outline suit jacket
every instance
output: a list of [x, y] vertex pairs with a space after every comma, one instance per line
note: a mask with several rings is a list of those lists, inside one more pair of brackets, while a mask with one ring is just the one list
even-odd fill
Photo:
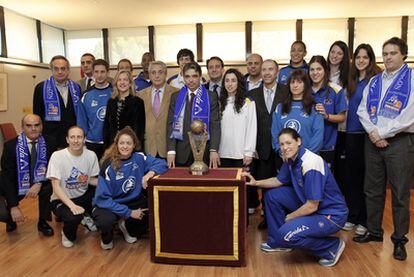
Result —
[[283, 102], [289, 93], [287, 86], [281, 84], [277, 84], [276, 90], [270, 114], [266, 107], [264, 95], [263, 86], [252, 90], [248, 92], [248, 95], [254, 99], [256, 105], [257, 121], [257, 140], [256, 149], [261, 160], [267, 160], [269, 157], [272, 150], [272, 138], [271, 131], [272, 119], [272, 115], [276, 108], [279, 103]]
[[163, 94], [161, 105], [159, 112], [158, 117], [155, 116], [152, 109], [152, 103], [151, 99], [152, 93], [152, 86], [151, 86], [140, 91], [138, 95], [144, 102], [146, 118], [145, 137], [145, 141], [144, 150], [148, 153], [155, 157], [157, 153], [164, 158], [168, 155], [167, 154], [166, 127], [167, 123], [168, 111], [170, 103], [171, 95], [175, 94], [179, 89], [166, 84]]
[[[187, 162], [192, 154], [189, 139], [187, 132], [190, 130], [191, 118], [191, 108], [188, 102], [185, 107], [183, 127], [183, 140], [178, 140], [170, 137], [172, 133], [172, 130], [174, 118], [174, 109], [177, 98], [179, 93], [174, 93], [171, 98], [168, 115], [167, 124], [167, 150], [176, 152], [175, 160], [177, 163], [184, 164]], [[209, 155], [209, 150], [212, 149], [218, 151], [220, 142], [221, 129], [220, 128], [219, 111], [217, 94], [211, 91], [208, 91], [209, 95], [210, 107], [210, 139], [207, 143], [204, 155], [204, 159], [206, 163], [208, 163]]]
[[[19, 202], [18, 187], [17, 160], [16, 162], [16, 150], [17, 138], [7, 141], [4, 145], [3, 153], [1, 159], [1, 165], [2, 171], [0, 176], [0, 180], [1, 192], [4, 196], [7, 202], [7, 205], [9, 208], [17, 206]], [[47, 159], [49, 160], [51, 154], [51, 150], [48, 146], [48, 142], [46, 140], [47, 150]], [[47, 180], [41, 183], [43, 188], [46, 184], [50, 182]], [[29, 166], [30, 164], [30, 157], [29, 159]]]
[[67, 145], [66, 141], [66, 137], [67, 131], [71, 126], [76, 125], [76, 113], [74, 105], [72, 99], [71, 94], [68, 90], [68, 102], [66, 108], [64, 104], [63, 99], [59, 93], [57, 93], [59, 100], [61, 112], [61, 121], [45, 121], [45, 108], [43, 96], [43, 90], [44, 82], [40, 82], [35, 88], [33, 98], [33, 113], [37, 115], [42, 119], [43, 123], [43, 129], [42, 134], [49, 143], [48, 145], [52, 150], [56, 150], [56, 148], [65, 148]]

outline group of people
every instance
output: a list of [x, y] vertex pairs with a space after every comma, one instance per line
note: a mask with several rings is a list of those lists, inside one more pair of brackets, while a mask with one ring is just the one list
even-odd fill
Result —
[[404, 63], [408, 50], [404, 41], [394, 36], [383, 44], [384, 73], [377, 65], [372, 47], [367, 44], [359, 44], [351, 58], [347, 45], [341, 41], [333, 42], [326, 59], [321, 55], [314, 56], [306, 63], [306, 44], [296, 40], [291, 47], [289, 66], [281, 69], [275, 60], [263, 60], [259, 54], [251, 54], [247, 59], [247, 74], [243, 76], [236, 68], [224, 69], [224, 61], [215, 55], [206, 61], [209, 82], [205, 80], [191, 50], [182, 48], [176, 56], [180, 72], [167, 80], [167, 65], [161, 61], [155, 61], [151, 53], [144, 53], [141, 63], [143, 70], [134, 80], [132, 63], [126, 58], [119, 61], [114, 79], [109, 77], [109, 63], [86, 52], [81, 58], [81, 70], [86, 76], [77, 82], [69, 79], [70, 68], [68, 60], [62, 56], [54, 56], [50, 63], [53, 76], [36, 86], [33, 98], [33, 114], [22, 118], [22, 132], [17, 139], [6, 142], [2, 159], [2, 180], [4, 220], [8, 233], [16, 229], [16, 223], [25, 220], [18, 205], [22, 198], [39, 196], [39, 217], [38, 228], [46, 237], [54, 234], [47, 222], [51, 219], [50, 208], [63, 223], [62, 245], [69, 248], [75, 243], [77, 226], [82, 222], [90, 229], [98, 229], [101, 234], [101, 248], [113, 248], [113, 230], [116, 222], [126, 241], [132, 243], [147, 229], [147, 204], [145, 191], [148, 179], [176, 166], [190, 166], [193, 161], [188, 134], [192, 120], [200, 120], [206, 125], [207, 143], [204, 159], [211, 168], [226, 167], [244, 167], [248, 186], [248, 213], [254, 213], [260, 204], [257, 187], [263, 188], [262, 206], [265, 216], [258, 228], [268, 228], [268, 240], [260, 246], [263, 251], [290, 251], [294, 248], [303, 248], [320, 258], [319, 263], [325, 267], [337, 264], [346, 243], [331, 235], [342, 229], [356, 231], [355, 242], [383, 241], [382, 218], [387, 180], [392, 185], [394, 232], [392, 236], [395, 259], [406, 260], [405, 245], [409, 228], [410, 178], [412, 174], [414, 149], [414, 134], [413, 71]]

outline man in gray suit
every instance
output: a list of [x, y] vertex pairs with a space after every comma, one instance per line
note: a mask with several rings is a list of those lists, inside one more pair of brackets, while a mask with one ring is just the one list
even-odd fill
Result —
[[81, 89], [82, 94], [92, 86], [94, 85], [93, 70], [93, 63], [95, 60], [95, 56], [89, 53], [86, 53], [81, 56], [81, 69], [83, 72], [85, 76], [79, 80], [77, 82]]
[[190, 129], [191, 121], [197, 119], [201, 120], [207, 125], [208, 139], [204, 157], [204, 161], [212, 168], [217, 168], [219, 164], [219, 156], [217, 151], [219, 147], [221, 130], [220, 127], [218, 103], [217, 94], [207, 90], [201, 85], [200, 78], [202, 74], [200, 66], [195, 62], [190, 62], [184, 66], [183, 73], [185, 85], [179, 92], [172, 95], [171, 98], [167, 122], [167, 160], [170, 168], [177, 166], [188, 166], [192, 164], [193, 160], [188, 134], [187, 133]]

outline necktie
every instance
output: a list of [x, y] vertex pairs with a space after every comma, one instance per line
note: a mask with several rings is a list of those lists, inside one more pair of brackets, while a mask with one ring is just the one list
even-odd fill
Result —
[[213, 87], [213, 92], [219, 93], [218, 92], [218, 84], [215, 84]]
[[195, 95], [195, 93], [190, 93], [190, 104], [189, 102], [190, 106], [191, 108], [192, 106], [194, 101]]
[[87, 86], [86, 89], [89, 89], [92, 85], [92, 78], [88, 78]]
[[269, 113], [271, 112], [272, 103], [273, 101], [272, 97], [271, 93], [272, 95], [272, 90], [270, 89], [266, 89], [266, 100], [265, 98], [266, 107]]
[[31, 141], [30, 143], [31, 147], [30, 152], [30, 183], [33, 184], [34, 176], [34, 169], [36, 164], [37, 158], [36, 143], [35, 141]]
[[161, 104], [160, 96], [160, 92], [161, 93], [159, 89], [158, 88], [155, 92], [155, 95], [153, 103], [153, 112], [156, 117], [158, 117], [159, 112]]

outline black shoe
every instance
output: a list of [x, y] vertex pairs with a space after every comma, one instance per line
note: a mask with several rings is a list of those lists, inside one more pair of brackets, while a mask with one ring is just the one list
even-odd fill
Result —
[[17, 226], [17, 224], [13, 221], [9, 221], [11, 222], [7, 222], [6, 225], [6, 232], [11, 232], [15, 230], [16, 230]]
[[367, 243], [372, 241], [377, 242], [381, 242], [383, 241], [383, 237], [376, 236], [372, 235], [368, 232], [367, 233], [363, 235], [359, 235], [354, 237], [353, 240], [354, 241], [358, 243]]
[[407, 256], [407, 253], [404, 244], [400, 242], [394, 244], [394, 248], [393, 255], [394, 259], [402, 261], [406, 260]]
[[265, 219], [263, 220], [259, 223], [258, 228], [259, 230], [263, 230], [267, 229], [267, 222]]
[[39, 220], [37, 227], [39, 232], [40, 232], [45, 236], [52, 236], [54, 235], [54, 231], [53, 230], [48, 223], [44, 220]]

